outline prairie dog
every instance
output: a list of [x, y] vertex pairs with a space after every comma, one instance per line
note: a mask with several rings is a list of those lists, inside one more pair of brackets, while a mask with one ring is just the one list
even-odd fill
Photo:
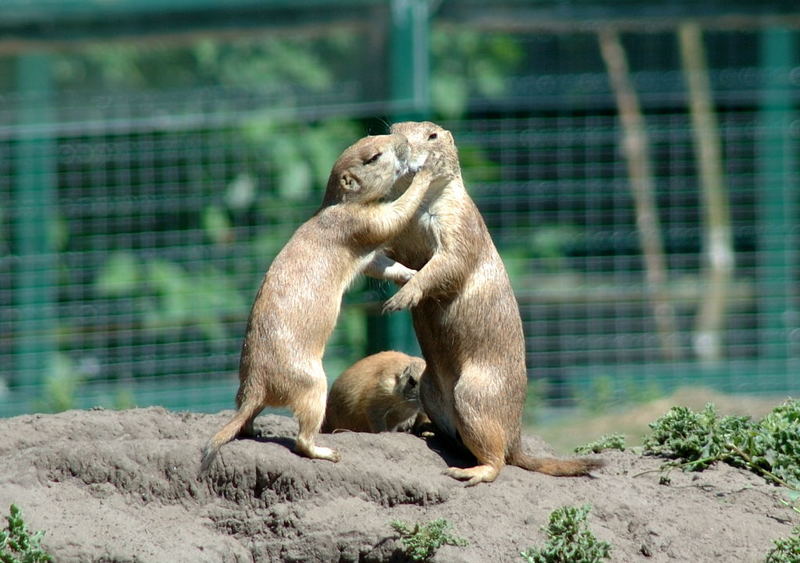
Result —
[[477, 207], [469, 196], [462, 181], [455, 142], [450, 132], [431, 122], [405, 122], [392, 125], [391, 132], [405, 134], [411, 145], [411, 160], [426, 154], [445, 167], [450, 180], [444, 185], [430, 188], [414, 219], [387, 247], [387, 256], [419, 271], [384, 306], [385, 312], [411, 308], [415, 331], [427, 364], [420, 386], [420, 398], [425, 411], [439, 430], [462, 442], [477, 457], [478, 465], [470, 468], [449, 468], [445, 473], [470, 485], [493, 481], [506, 463], [552, 475], [566, 476], [583, 475], [602, 464], [598, 461], [584, 458], [565, 460], [530, 457], [521, 450], [521, 419], [527, 384], [523, 331], [518, 307], [507, 273]]
[[240, 384], [236, 397], [237, 411], [233, 418], [207, 442], [203, 454], [201, 472], [209, 467], [220, 447], [242, 432], [253, 434], [253, 419], [267, 406], [283, 406], [291, 408], [300, 425], [294, 451], [307, 457], [338, 461], [341, 455], [335, 450], [314, 445], [314, 440], [324, 418], [327, 384], [322, 362], [324, 349], [338, 317], [343, 293], [360, 272], [404, 283], [415, 273], [378, 253], [377, 249], [401, 230], [413, 215], [431, 181], [430, 169], [419, 170], [408, 188], [395, 201], [389, 196], [396, 195], [395, 180], [409, 171], [407, 139], [400, 134], [364, 137], [346, 149], [333, 166], [322, 205], [310, 219], [300, 226], [275, 258], [265, 275], [251, 310], [241, 352], [239, 371]]
[[326, 411], [322, 431], [347, 430], [362, 432], [405, 431], [412, 427], [421, 410], [418, 391], [419, 379], [426, 365], [423, 359], [395, 351], [384, 351], [365, 357], [349, 367], [335, 380], [328, 395]]

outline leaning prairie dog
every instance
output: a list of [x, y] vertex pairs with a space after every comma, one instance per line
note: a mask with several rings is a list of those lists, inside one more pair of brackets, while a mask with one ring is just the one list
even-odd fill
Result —
[[253, 420], [266, 406], [283, 406], [292, 409], [300, 425], [295, 451], [307, 457], [339, 461], [338, 451], [313, 444], [324, 417], [327, 389], [327, 382], [322, 363], [324, 349], [338, 317], [343, 293], [360, 272], [402, 283], [407, 282], [415, 272], [378, 254], [377, 249], [404, 228], [420, 203], [432, 178], [430, 169], [419, 170], [408, 188], [396, 200], [396, 179], [409, 172], [407, 139], [399, 134], [365, 137], [344, 151], [331, 171], [322, 207], [298, 229], [273, 261], [263, 280], [252, 307], [242, 347], [239, 370], [240, 384], [236, 397], [237, 411], [234, 417], [208, 441], [203, 453], [202, 470], [207, 469], [221, 446], [242, 433], [253, 434]]
[[393, 351], [384, 351], [363, 358], [344, 371], [334, 382], [329, 392], [322, 432], [332, 432], [338, 430], [347, 430], [361, 432], [407, 431], [411, 429], [421, 411], [418, 390], [420, 377], [425, 367], [424, 359]]
[[583, 475], [602, 465], [598, 460], [583, 458], [566, 460], [530, 457], [521, 450], [521, 420], [527, 385], [523, 331], [518, 307], [507, 273], [477, 207], [469, 196], [462, 181], [455, 142], [450, 132], [431, 122], [405, 122], [392, 125], [391, 132], [405, 134], [411, 145], [411, 160], [424, 153], [445, 167], [449, 182], [430, 187], [414, 219], [386, 248], [389, 257], [419, 272], [385, 303], [385, 312], [411, 308], [415, 331], [427, 364], [420, 386], [420, 398], [425, 411], [439, 430], [462, 442], [477, 457], [478, 465], [470, 468], [449, 468], [446, 473], [471, 485], [493, 481], [506, 463], [552, 475], [567, 476]]

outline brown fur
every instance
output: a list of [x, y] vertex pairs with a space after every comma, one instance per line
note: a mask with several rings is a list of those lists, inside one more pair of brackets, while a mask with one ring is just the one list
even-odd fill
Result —
[[321, 432], [332, 432], [336, 430], [347, 430], [359, 432], [407, 431], [411, 429], [421, 411], [418, 390], [420, 377], [425, 367], [424, 359], [394, 351], [384, 351], [361, 359], [348, 368], [334, 381], [328, 396], [325, 419]]
[[451, 181], [430, 188], [414, 219], [387, 249], [388, 256], [419, 272], [384, 305], [387, 312], [411, 307], [415, 330], [427, 365], [420, 387], [420, 397], [425, 411], [439, 430], [460, 441], [477, 457], [478, 465], [471, 468], [450, 468], [446, 473], [455, 478], [468, 480], [468, 485], [493, 481], [506, 463], [552, 475], [583, 475], [602, 464], [595, 459], [562, 460], [527, 456], [521, 449], [521, 419], [527, 384], [523, 331], [518, 306], [505, 269], [479, 211], [465, 189], [461, 176], [456, 146], [450, 132], [430, 122], [405, 122], [392, 125], [391, 132], [405, 134], [411, 145], [413, 161], [418, 150], [445, 167]]
[[395, 180], [408, 171], [408, 143], [401, 134], [368, 137], [360, 140], [344, 151], [333, 167], [322, 206], [307, 222], [300, 226], [272, 263], [263, 280], [252, 307], [241, 352], [239, 372], [240, 384], [236, 399], [238, 410], [232, 420], [210, 439], [203, 452], [202, 469], [207, 469], [221, 446], [243, 432], [252, 434], [253, 419], [267, 406], [284, 406], [292, 409], [300, 425], [295, 451], [309, 457], [337, 461], [341, 458], [335, 450], [315, 446], [314, 441], [324, 417], [327, 387], [322, 361], [324, 349], [338, 316], [343, 292], [361, 271], [403, 283], [415, 272], [376, 253], [376, 249], [404, 228], [418, 206], [431, 179], [428, 169], [420, 171], [408, 189], [398, 199], [385, 203], [381, 200], [396, 194]]

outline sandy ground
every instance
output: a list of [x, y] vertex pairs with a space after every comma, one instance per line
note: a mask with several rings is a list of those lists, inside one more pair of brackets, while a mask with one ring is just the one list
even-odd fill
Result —
[[[339, 464], [301, 458], [290, 451], [296, 426], [291, 418], [265, 414], [256, 421], [263, 438], [228, 443], [207, 475], [198, 477], [201, 446], [232, 414], [209, 415], [149, 409], [72, 411], [54, 415], [30, 415], [0, 420], [0, 507], [5, 515], [11, 502], [20, 506], [31, 529], [46, 531], [44, 546], [61, 561], [403, 561], [402, 544], [388, 522], [397, 519], [421, 523], [442, 517], [452, 522], [454, 533], [470, 541], [467, 547], [442, 547], [434, 561], [521, 561], [518, 552], [546, 540], [542, 528], [552, 510], [563, 505], [592, 504], [589, 523], [596, 536], [613, 544], [612, 561], [763, 561], [775, 538], [788, 536], [800, 516], [782, 503], [787, 492], [745, 472], [721, 464], [701, 473], [671, 472], [671, 485], [659, 485], [658, 460], [626, 451], [599, 454], [608, 464], [591, 478], [554, 478], [508, 466], [494, 483], [469, 488], [441, 474], [448, 462], [469, 463], [442, 450], [438, 442], [403, 434], [374, 435], [353, 433], [320, 436], [320, 444], [336, 446], [344, 456]], [[530, 452], [545, 453], [550, 447], [529, 435], [525, 445]]]

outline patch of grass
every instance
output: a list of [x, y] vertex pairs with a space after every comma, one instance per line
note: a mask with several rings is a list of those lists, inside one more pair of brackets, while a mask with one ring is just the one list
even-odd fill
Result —
[[548, 525], [542, 529], [547, 533], [548, 540], [543, 548], [531, 548], [520, 553], [523, 559], [529, 563], [596, 563], [610, 558], [611, 546], [608, 542], [598, 540], [589, 529], [586, 520], [591, 507], [586, 505], [580, 507], [565, 506], [557, 509], [551, 513]]
[[644, 453], [677, 460], [673, 465], [692, 471], [702, 470], [714, 463], [720, 461], [755, 472], [770, 481], [794, 489], [800, 489], [800, 401], [790, 400], [774, 409], [760, 421], [754, 421], [747, 417], [731, 416], [719, 417], [713, 404], [707, 404], [703, 411], [695, 412], [685, 407], [674, 407], [663, 416], [649, 425], [652, 432], [644, 437]]
[[35, 563], [52, 561], [52, 557], [43, 549], [40, 544], [44, 535], [43, 531], [32, 533], [28, 530], [21, 511], [16, 505], [12, 504], [10, 508], [10, 515], [6, 517], [8, 524], [7, 529], [0, 532], [0, 563]]
[[415, 523], [412, 528], [408, 523], [398, 520], [390, 522], [392, 528], [400, 534], [406, 553], [413, 561], [425, 561], [431, 558], [442, 545], [464, 546], [468, 544], [467, 540], [450, 534], [449, 529], [452, 525], [445, 519], [437, 519], [423, 525]]
[[574, 449], [574, 452], [578, 454], [599, 453], [606, 450], [614, 449], [622, 451], [625, 451], [625, 443], [626, 437], [622, 434], [615, 433], [608, 435], [604, 435], [598, 440], [579, 446]]
[[797, 563], [800, 559], [800, 525], [794, 528], [790, 537], [773, 540], [775, 547], [767, 554], [766, 563]]

